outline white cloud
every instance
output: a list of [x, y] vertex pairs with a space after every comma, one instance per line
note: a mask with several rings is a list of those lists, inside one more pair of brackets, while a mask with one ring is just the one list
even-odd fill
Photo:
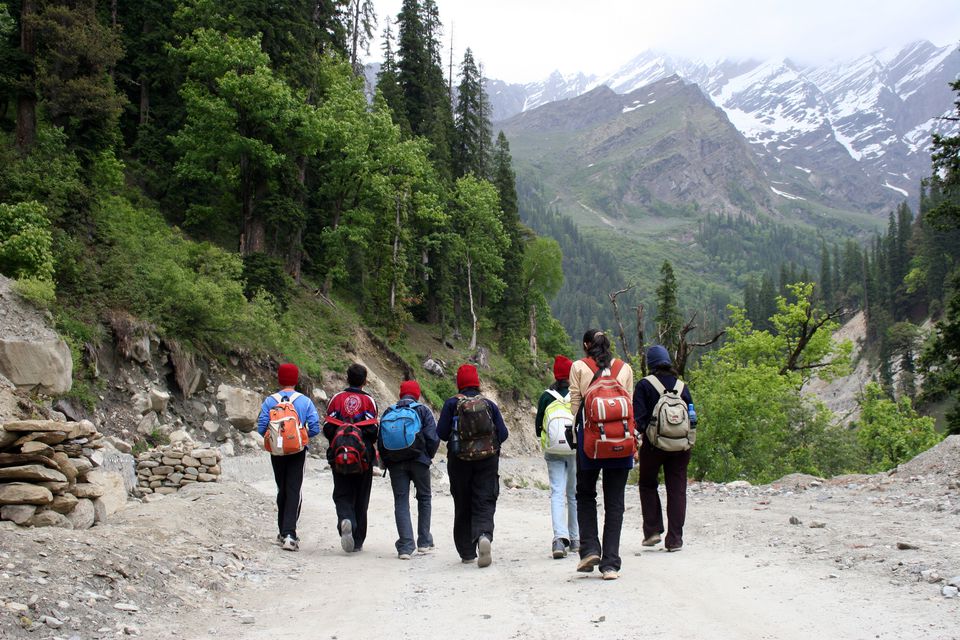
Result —
[[[454, 62], [458, 63], [466, 46], [470, 46], [490, 77], [516, 82], [539, 80], [552, 71], [599, 73], [611, 71], [646, 49], [654, 48], [676, 54], [707, 59], [726, 57], [789, 57], [806, 62], [842, 59], [924, 38], [940, 45], [960, 43], [960, 14], [955, 0], [728, 0], [597, 0], [588, 3], [578, 0], [437, 0], [447, 45], [452, 28], [454, 39]], [[402, 0], [379, 0], [376, 5], [383, 24], [385, 16], [396, 17]]]

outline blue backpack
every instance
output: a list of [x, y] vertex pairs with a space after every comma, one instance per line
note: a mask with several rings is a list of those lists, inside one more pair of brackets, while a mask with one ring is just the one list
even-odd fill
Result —
[[391, 405], [380, 419], [379, 447], [382, 458], [387, 462], [400, 462], [415, 459], [425, 451], [421, 434], [422, 424], [421, 419], [415, 407], [421, 406], [416, 402], [404, 402]]

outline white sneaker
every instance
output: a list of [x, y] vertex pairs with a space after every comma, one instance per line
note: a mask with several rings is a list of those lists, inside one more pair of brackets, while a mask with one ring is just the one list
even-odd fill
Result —
[[355, 542], [352, 533], [352, 523], [347, 519], [343, 519], [341, 523], [340, 531], [341, 535], [341, 546], [345, 552], [353, 552], [355, 547]]
[[403, 560], [410, 560], [411, 558], [411, 554], [405, 553], [401, 553], [398, 555], [398, 559]]
[[281, 547], [283, 550], [290, 551], [299, 551], [299, 545], [298, 540], [289, 535], [288, 535], [283, 538], [283, 541]]
[[488, 566], [492, 563], [492, 557], [491, 548], [492, 544], [490, 539], [485, 534], [479, 537], [478, 546], [478, 568], [484, 568]]

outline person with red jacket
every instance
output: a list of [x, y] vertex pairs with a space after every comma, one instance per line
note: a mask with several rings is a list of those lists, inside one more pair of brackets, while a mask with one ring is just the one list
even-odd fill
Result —
[[343, 550], [347, 552], [361, 552], [367, 531], [367, 514], [372, 486], [373, 470], [377, 463], [376, 446], [378, 431], [378, 412], [376, 403], [371, 395], [363, 390], [367, 379], [367, 370], [362, 364], [354, 363], [347, 370], [347, 388], [333, 396], [328, 403], [323, 432], [330, 444], [327, 450], [327, 459], [331, 466], [334, 483], [333, 496], [337, 515], [338, 529]]

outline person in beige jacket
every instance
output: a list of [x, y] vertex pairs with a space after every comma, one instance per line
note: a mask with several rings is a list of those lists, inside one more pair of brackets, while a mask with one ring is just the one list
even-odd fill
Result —
[[[577, 515], [580, 532], [580, 561], [576, 571], [590, 572], [599, 565], [603, 579], [618, 579], [621, 566], [619, 547], [624, 511], [624, 496], [627, 479], [634, 462], [633, 456], [600, 460], [586, 457], [583, 450], [583, 418], [580, 410], [584, 395], [594, 379], [596, 367], [603, 369], [620, 366], [616, 379], [631, 397], [634, 386], [632, 367], [612, 357], [610, 341], [602, 331], [591, 329], [583, 335], [583, 345], [586, 357], [573, 363], [569, 376], [571, 401], [577, 432]], [[602, 544], [598, 533], [597, 510], [597, 483], [602, 473], [604, 508], [605, 509]]]

